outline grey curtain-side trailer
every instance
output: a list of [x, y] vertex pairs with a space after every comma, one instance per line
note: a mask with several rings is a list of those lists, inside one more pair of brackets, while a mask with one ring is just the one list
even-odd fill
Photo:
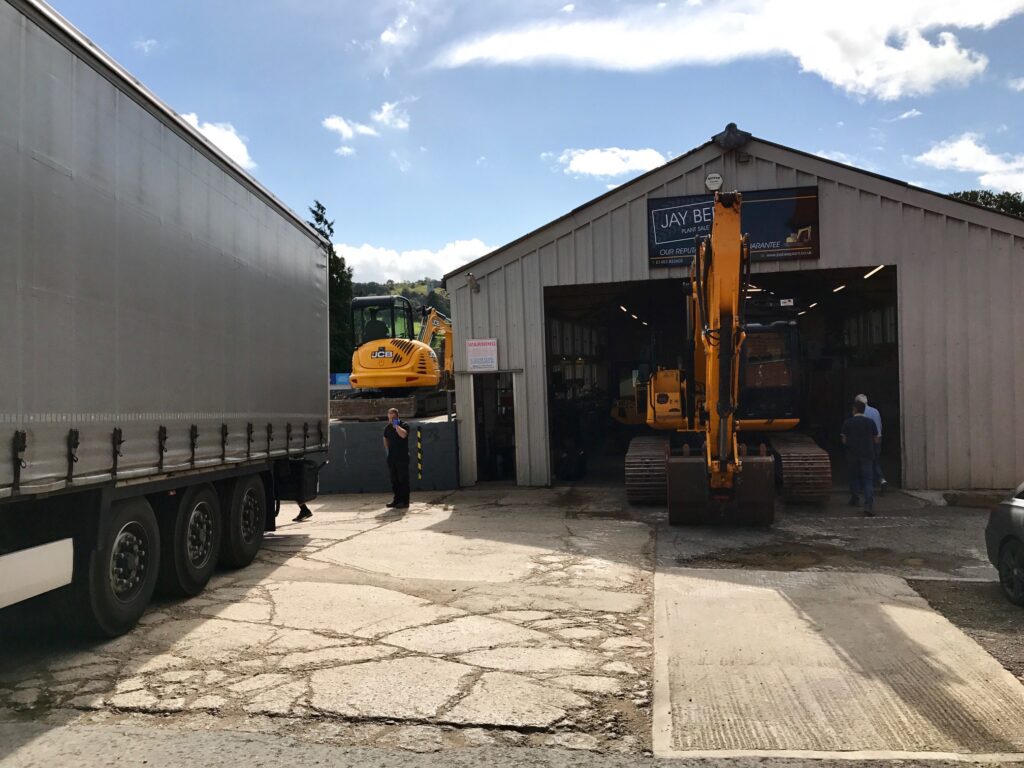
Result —
[[202, 590], [216, 566], [241, 567], [251, 562], [284, 499], [311, 500], [328, 442], [327, 258], [317, 233], [42, 1], [0, 0], [0, 608], [45, 593], [94, 633], [111, 636], [127, 631], [142, 614], [155, 588], [171, 594], [193, 595]]

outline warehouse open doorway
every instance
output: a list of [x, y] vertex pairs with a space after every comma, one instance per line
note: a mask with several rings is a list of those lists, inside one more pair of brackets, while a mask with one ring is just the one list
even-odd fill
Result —
[[686, 284], [681, 278], [643, 281], [551, 287], [545, 289], [545, 320], [548, 384], [549, 433], [553, 482], [623, 486], [624, 480], [624, 457], [631, 438], [649, 432], [643, 412], [646, 380], [657, 367], [676, 368], [689, 365]]
[[498, 481], [516, 481], [515, 447], [516, 443], [514, 409], [514, 378], [511, 372], [473, 374], [473, 393], [477, 467], [477, 482]]
[[753, 275], [754, 296], [781, 303], [793, 302], [792, 308], [799, 331], [799, 351], [797, 373], [802, 391], [800, 407], [801, 430], [812, 436], [832, 457], [834, 482], [841, 484], [845, 477], [845, 459], [838, 432], [856, 394], [866, 394], [871, 404], [880, 410], [883, 421], [882, 466], [887, 480], [896, 486], [902, 480], [897, 281], [896, 267], [890, 265], [881, 267], [765, 273]]

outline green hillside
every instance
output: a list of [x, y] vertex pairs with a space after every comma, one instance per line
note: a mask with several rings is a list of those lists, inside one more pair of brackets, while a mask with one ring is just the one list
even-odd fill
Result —
[[434, 307], [447, 316], [451, 317], [450, 301], [447, 293], [441, 285], [440, 279], [424, 278], [415, 282], [409, 281], [402, 282], [390, 281], [385, 283], [371, 282], [353, 282], [353, 297], [380, 295], [401, 295], [409, 299], [416, 310], [423, 306]]

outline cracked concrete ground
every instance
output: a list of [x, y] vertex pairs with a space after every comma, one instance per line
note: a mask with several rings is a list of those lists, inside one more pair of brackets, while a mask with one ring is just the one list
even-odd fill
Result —
[[[995, 577], [983, 554], [983, 516], [964, 510], [932, 508], [899, 493], [878, 500], [879, 518], [867, 520], [842, 507], [782, 509], [773, 529], [668, 528], [661, 512], [629, 508], [619, 489], [583, 488], [537, 490], [497, 488], [418, 498], [406, 514], [385, 510], [383, 496], [324, 497], [307, 524], [284, 523], [249, 569], [217, 575], [203, 594], [190, 600], [158, 602], [128, 636], [98, 645], [73, 641], [41, 619], [0, 638], [0, 765], [52, 764], [80, 756], [89, 733], [108, 744], [149, 743], [170, 765], [191, 746], [209, 756], [215, 735], [248, 756], [258, 745], [291, 762], [320, 759], [320, 744], [342, 764], [414, 764], [405, 755], [446, 751], [445, 763], [485, 764], [503, 754], [502, 764], [570, 765], [574, 749], [645, 764], [652, 749], [704, 765], [803, 764], [805, 760], [910, 758], [1015, 762], [1022, 744], [1011, 720], [1019, 714], [1020, 691], [995, 661], [918, 597], [907, 584], [972, 584]], [[853, 689], [863, 724], [841, 719]], [[876, 617], [864, 646], [861, 615]], [[929, 678], [931, 669], [942, 671], [942, 691]], [[919, 695], [937, 706], [917, 706]]]
[[311, 738], [353, 745], [390, 743], [415, 749], [483, 745], [545, 745], [642, 753], [650, 744], [652, 528], [640, 521], [565, 515], [559, 490], [467, 492], [414, 503], [405, 515], [385, 510], [382, 497], [324, 497], [308, 523], [280, 525], [250, 568], [216, 575], [204, 593], [193, 599], [155, 604], [135, 631], [119, 639], [89, 647], [20, 647], [0, 675], [0, 705], [18, 713], [72, 709], [86, 722], [136, 721], [157, 715], [160, 727], [304, 731]]

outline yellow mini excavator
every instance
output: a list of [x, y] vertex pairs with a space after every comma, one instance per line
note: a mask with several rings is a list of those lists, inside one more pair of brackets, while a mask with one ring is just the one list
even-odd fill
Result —
[[396, 295], [386, 296], [357, 297], [352, 300], [352, 321], [357, 346], [353, 354], [350, 381], [353, 391], [338, 408], [341, 418], [382, 416], [393, 405], [410, 416], [411, 403], [416, 415], [428, 415], [443, 411], [447, 398], [446, 392], [453, 389], [453, 337], [451, 320], [434, 308], [423, 307], [418, 334], [415, 329], [413, 305], [406, 297]]
[[788, 358], [796, 351], [786, 344], [786, 325], [747, 323], [747, 298], [750, 279], [750, 256], [747, 240], [740, 230], [741, 193], [716, 193], [711, 235], [700, 241], [691, 268], [690, 325], [693, 337], [693, 370], [658, 369], [644, 387], [646, 423], [655, 429], [675, 432], [677, 448], [662, 437], [637, 437], [630, 444], [626, 458], [626, 492], [632, 502], [666, 501], [672, 525], [695, 523], [722, 516], [755, 525], [770, 525], [773, 521], [777, 475], [787, 496], [811, 500], [826, 497], [832, 484], [828, 456], [808, 438], [795, 435], [773, 440], [767, 434], [794, 429], [799, 419], [772, 412], [773, 408], [742, 408], [740, 394], [747, 391], [741, 383], [741, 369], [747, 379], [793, 377]]

